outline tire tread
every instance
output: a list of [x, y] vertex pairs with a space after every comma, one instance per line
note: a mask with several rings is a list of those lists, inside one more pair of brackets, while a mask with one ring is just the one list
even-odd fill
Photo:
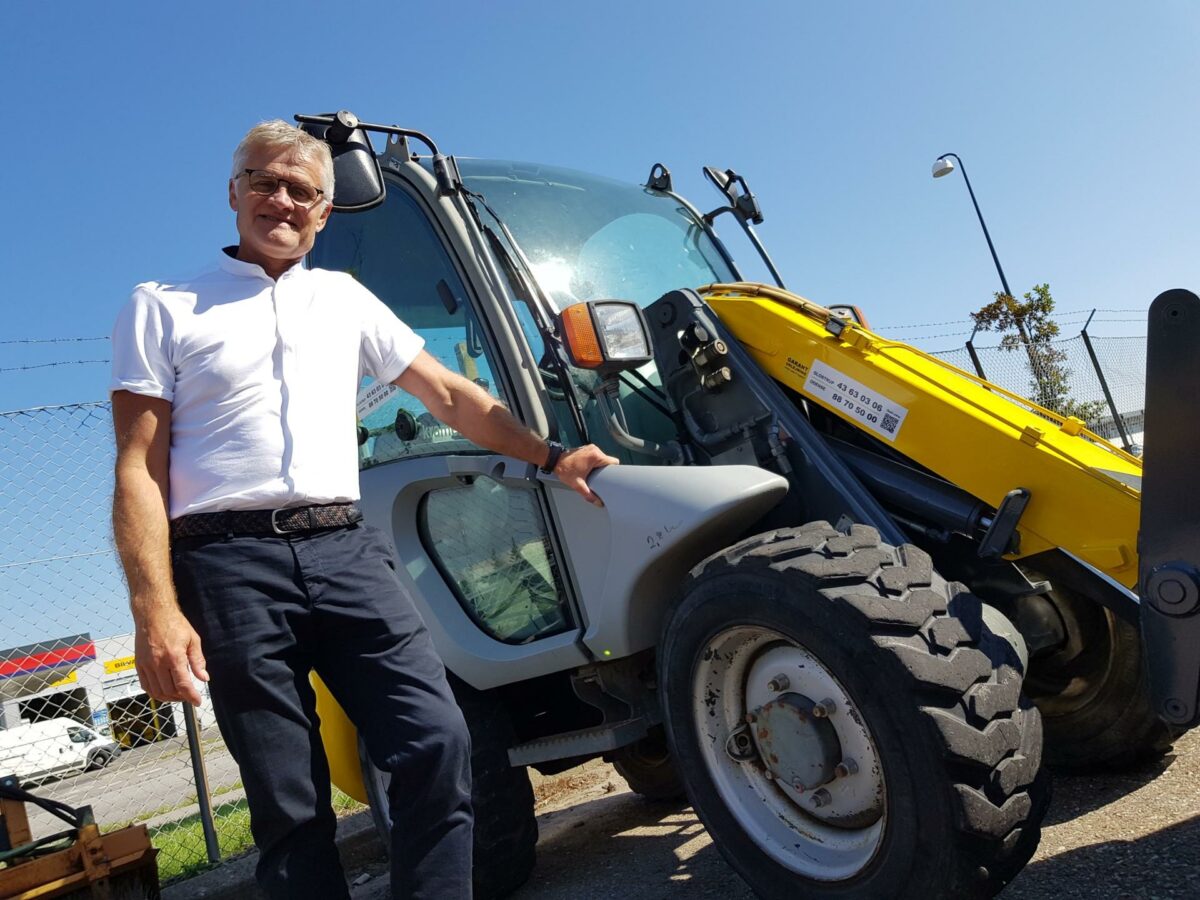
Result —
[[712, 556], [693, 569], [690, 582], [724, 573], [762, 571], [810, 577], [826, 600], [841, 604], [864, 622], [875, 645], [890, 654], [913, 681], [913, 694], [928, 726], [943, 749], [944, 766], [952, 785], [963, 864], [958, 873], [947, 873], [955, 896], [989, 896], [1000, 890], [1024, 866], [1036, 848], [1049, 795], [1049, 783], [1041, 771], [1042, 726], [1038, 713], [1021, 695], [1022, 670], [1013, 648], [984, 627], [981, 602], [958, 583], [944, 581], [934, 570], [929, 555], [912, 544], [894, 548], [882, 543], [876, 529], [855, 524], [846, 535], [822, 521], [760, 534]]

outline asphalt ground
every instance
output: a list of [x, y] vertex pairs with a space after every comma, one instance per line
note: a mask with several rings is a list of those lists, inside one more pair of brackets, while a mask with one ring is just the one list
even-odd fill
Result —
[[[102, 769], [69, 774], [49, 780], [31, 789], [36, 795], [61, 801], [73, 806], [89, 805], [102, 828], [135, 820], [153, 826], [198, 812], [195, 803], [196, 788], [186, 738], [179, 737], [125, 751]], [[205, 744], [205, 767], [216, 805], [242, 795], [229, 789], [240, 777], [235, 763], [222, 742], [215, 741]], [[58, 831], [64, 827], [61, 821], [37, 807], [29, 807], [27, 811], [33, 833], [37, 835]]]
[[[1168, 757], [1126, 773], [1054, 777], [1054, 795], [1038, 850], [1030, 864], [1001, 895], [1008, 900], [1084, 899], [1091, 900], [1200, 898], [1200, 729], [1182, 737]], [[538, 865], [530, 881], [514, 895], [513, 900], [655, 900], [684, 897], [747, 900], [754, 895], [724, 861], [691, 809], [685, 803], [650, 803], [633, 794], [609, 766], [594, 762], [550, 779], [535, 778], [540, 832]], [[354, 900], [384, 900], [390, 896], [385, 861], [366, 814], [360, 813], [341, 822], [342, 847]], [[254, 898], [251, 855], [205, 875], [168, 887], [163, 900]]]

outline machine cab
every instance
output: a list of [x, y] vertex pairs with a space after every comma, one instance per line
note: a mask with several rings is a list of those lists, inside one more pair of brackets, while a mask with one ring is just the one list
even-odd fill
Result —
[[[571, 366], [553, 334], [555, 314], [578, 301], [619, 297], [646, 305], [671, 289], [737, 279], [732, 262], [693, 209], [669, 192], [538, 164], [466, 159], [451, 161], [461, 189], [444, 190], [445, 158], [413, 155], [403, 140], [391, 139], [380, 159], [386, 198], [368, 210], [332, 217], [311, 254], [310, 265], [351, 273], [425, 339], [425, 350], [499, 399], [530, 427], [572, 446], [593, 441], [629, 465], [656, 463], [613, 442], [596, 398], [596, 374]], [[624, 612], [605, 623], [589, 616], [579, 598], [630, 589], [613, 581], [605, 563], [613, 552], [612, 522], [553, 479], [541, 478], [529, 464], [492, 455], [436, 421], [417, 399], [390, 386], [363, 384], [358, 405], [363, 512], [373, 524], [387, 524], [421, 611], [450, 670], [479, 689], [513, 679], [513, 669], [493, 665], [523, 660], [529, 677], [652, 647], [660, 621], [653, 615], [632, 624]], [[622, 382], [622, 403], [631, 432], [670, 441], [676, 425], [652, 393], [657, 374], [652, 364]], [[712, 522], [712, 496], [690, 513], [663, 512], [636, 526], [645, 552], [674, 532], [688, 515]], [[759, 472], [755, 481], [779, 490], [773, 476]]]

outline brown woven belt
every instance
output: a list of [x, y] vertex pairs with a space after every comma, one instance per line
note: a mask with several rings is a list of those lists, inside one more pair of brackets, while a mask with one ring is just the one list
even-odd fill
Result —
[[272, 534], [281, 535], [301, 533], [346, 526], [361, 521], [363, 516], [355, 503], [340, 503], [268, 510], [225, 511], [185, 515], [170, 522], [170, 533], [172, 540], [191, 537], [236, 534]]

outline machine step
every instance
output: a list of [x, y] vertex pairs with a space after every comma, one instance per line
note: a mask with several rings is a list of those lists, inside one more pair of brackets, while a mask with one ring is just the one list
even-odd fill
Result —
[[577, 756], [592, 755], [613, 750], [638, 740], [647, 734], [650, 724], [644, 717], [635, 717], [588, 728], [545, 737], [513, 747], [507, 752], [512, 766], [526, 765]]

